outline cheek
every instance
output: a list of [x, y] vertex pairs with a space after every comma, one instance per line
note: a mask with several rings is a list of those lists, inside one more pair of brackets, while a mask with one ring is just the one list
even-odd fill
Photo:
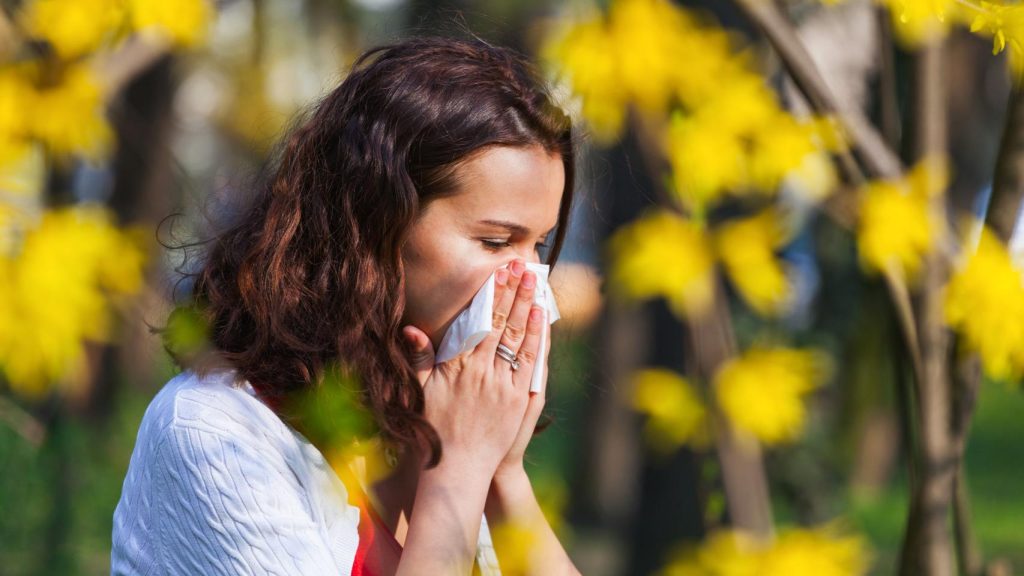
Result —
[[410, 251], [406, 263], [406, 289], [407, 305], [405, 322], [413, 324], [428, 333], [436, 346], [452, 321], [469, 303], [492, 272], [505, 263], [501, 256], [474, 246], [474, 242], [457, 240], [446, 243], [443, 250], [426, 250], [422, 248]]

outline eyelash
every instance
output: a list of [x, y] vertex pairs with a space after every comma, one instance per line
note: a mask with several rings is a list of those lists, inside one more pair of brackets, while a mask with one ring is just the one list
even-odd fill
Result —
[[[511, 245], [508, 241], [501, 241], [489, 240], [485, 239], [480, 241], [490, 250], [495, 251], [507, 247]], [[534, 245], [538, 249], [547, 248], [548, 244], [544, 242], [539, 242]]]

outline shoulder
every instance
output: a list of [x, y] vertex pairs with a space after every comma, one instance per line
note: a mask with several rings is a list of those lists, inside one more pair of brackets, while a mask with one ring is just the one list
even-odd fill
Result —
[[[236, 381], [234, 372], [224, 371], [201, 376], [186, 370], [169, 380], [150, 403], [140, 425], [126, 483], [145, 485], [166, 482], [183, 489], [234, 490], [239, 478], [250, 484], [261, 482], [270, 490], [283, 489], [301, 493], [310, 489], [310, 463], [304, 441], [273, 412], [256, 397], [247, 383]], [[162, 491], [155, 496], [166, 497], [169, 493]]]
[[291, 431], [272, 410], [255, 397], [248, 383], [238, 379], [233, 371], [219, 371], [201, 376], [191, 371], [185, 371], [169, 380], [149, 404], [140, 426], [138, 443], [155, 447], [184, 430], [188, 430], [230, 438], [242, 445], [264, 446], [268, 444], [294, 443], [295, 439]]
[[113, 560], [120, 567], [132, 562], [170, 567], [169, 573], [238, 573], [319, 574], [350, 566], [357, 544], [358, 509], [354, 517], [346, 503], [348, 495], [321, 480], [325, 472], [308, 455], [316, 449], [308, 445], [230, 373], [219, 373], [201, 377], [187, 370], [168, 381], [151, 402], [143, 418], [118, 507], [114, 514]]

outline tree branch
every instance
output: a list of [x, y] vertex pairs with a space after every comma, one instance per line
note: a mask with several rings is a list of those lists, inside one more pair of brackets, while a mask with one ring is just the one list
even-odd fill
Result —
[[843, 127], [872, 178], [897, 178], [903, 171], [898, 157], [886, 144], [884, 139], [860, 112], [839, 102], [827, 85], [810, 55], [800, 41], [792, 25], [771, 0], [735, 0], [736, 5], [762, 30], [784, 64], [799, 90], [804, 94], [812, 108], [822, 113], [834, 114]]

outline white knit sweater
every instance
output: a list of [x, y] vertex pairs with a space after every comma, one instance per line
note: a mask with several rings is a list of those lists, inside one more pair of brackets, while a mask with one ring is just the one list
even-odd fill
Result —
[[[111, 575], [325, 575], [350, 574], [358, 544], [359, 509], [348, 502], [346, 489], [318, 450], [257, 399], [249, 382], [236, 382], [234, 371], [217, 372], [202, 379], [188, 370], [169, 380], [145, 411], [113, 521]], [[497, 574], [497, 562], [485, 521], [481, 526], [477, 562], [484, 574]]]

